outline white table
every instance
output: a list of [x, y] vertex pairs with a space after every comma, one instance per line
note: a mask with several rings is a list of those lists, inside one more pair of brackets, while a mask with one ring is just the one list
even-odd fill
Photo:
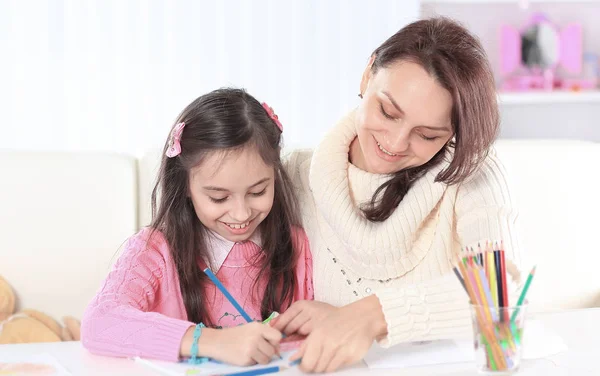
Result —
[[[587, 309], [534, 315], [534, 317], [558, 333], [568, 345], [569, 351], [539, 360], [524, 361], [519, 375], [542, 375], [546, 376], [561, 375], [600, 375], [600, 308]], [[130, 376], [147, 375], [151, 376], [157, 373], [142, 365], [128, 359], [120, 359], [95, 356], [88, 353], [79, 342], [8, 345], [0, 345], [0, 353], [30, 354], [47, 353], [52, 355], [74, 375], [84, 375], [88, 376], [103, 375], [122, 375]], [[474, 365], [469, 363], [443, 365], [426, 367], [387, 370], [377, 369], [371, 370], [363, 363], [337, 373], [339, 375], [437, 375], [477, 375]], [[281, 375], [295, 375], [302, 374], [299, 370], [291, 369]]]

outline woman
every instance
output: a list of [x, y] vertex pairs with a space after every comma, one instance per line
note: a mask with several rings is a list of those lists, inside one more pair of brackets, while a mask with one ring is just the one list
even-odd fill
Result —
[[287, 333], [310, 334], [298, 354], [303, 371], [330, 371], [362, 359], [374, 340], [386, 347], [404, 341], [446, 338], [471, 332], [467, 296], [452, 273], [452, 267], [465, 246], [477, 248], [478, 243], [503, 241], [509, 269], [514, 279], [518, 279], [519, 253], [515, 239], [514, 223], [516, 215], [512, 208], [503, 170], [496, 158], [488, 152], [498, 132], [499, 118], [493, 75], [482, 46], [466, 29], [448, 19], [437, 18], [415, 22], [403, 28], [374, 51], [360, 81], [361, 105], [341, 120], [312, 152], [295, 152], [289, 157], [288, 170], [297, 187], [305, 226], [313, 251], [315, 302], [297, 302], [274, 323], [275, 327]]

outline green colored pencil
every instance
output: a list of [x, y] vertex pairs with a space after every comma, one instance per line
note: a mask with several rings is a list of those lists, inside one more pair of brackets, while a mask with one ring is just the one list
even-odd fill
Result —
[[511, 322], [514, 322], [519, 312], [520, 308], [519, 308], [522, 304], [525, 299], [525, 297], [529, 288], [535, 273], [536, 267], [535, 265], [529, 274], [524, 287], [518, 300], [517, 305], [514, 312], [513, 313], [511, 318]]

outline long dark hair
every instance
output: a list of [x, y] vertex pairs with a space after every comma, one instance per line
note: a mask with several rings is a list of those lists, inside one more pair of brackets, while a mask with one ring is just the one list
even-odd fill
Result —
[[434, 181], [457, 185], [471, 175], [485, 158], [499, 131], [499, 116], [494, 79], [485, 51], [476, 37], [455, 21], [442, 17], [437, 17], [414, 22], [404, 27], [388, 39], [372, 53], [375, 58], [371, 68], [373, 75], [379, 70], [401, 60], [419, 64], [443, 87], [451, 93], [453, 100], [451, 119], [455, 134], [453, 140], [442, 148], [432, 159], [423, 165], [402, 170], [394, 174], [393, 178], [379, 187], [374, 194], [370, 203], [363, 208], [363, 212], [368, 219], [375, 222], [385, 221], [392, 214], [416, 180], [420, 178], [447, 156], [449, 147], [453, 149], [453, 156], [448, 166], [438, 173]]
[[201, 269], [198, 262], [210, 252], [206, 244], [207, 231], [196, 215], [192, 202], [188, 195], [189, 170], [203, 161], [208, 154], [217, 151], [235, 151], [250, 146], [260, 153], [262, 160], [275, 169], [275, 189], [272, 210], [260, 225], [263, 254], [257, 261], [260, 265], [260, 276], [268, 275], [268, 282], [261, 305], [261, 315], [265, 318], [273, 311], [281, 311], [291, 304], [296, 283], [294, 269], [296, 261], [292, 236], [292, 227], [300, 225], [298, 206], [289, 178], [283, 168], [280, 158], [280, 151], [282, 140], [281, 131], [256, 99], [243, 90], [227, 88], [213, 91], [196, 99], [184, 109], [175, 123], [185, 122], [185, 126], [181, 138], [181, 154], [169, 159], [165, 154], [170, 145], [169, 139], [165, 145], [157, 181], [152, 193], [152, 218], [151, 228], [162, 232], [168, 242], [178, 273], [181, 290], [189, 321], [213, 325], [212, 320], [207, 313], [204, 286], [208, 281]]

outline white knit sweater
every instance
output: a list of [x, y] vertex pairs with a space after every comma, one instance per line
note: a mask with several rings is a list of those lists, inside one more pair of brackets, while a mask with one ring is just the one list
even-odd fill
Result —
[[473, 177], [456, 187], [434, 182], [435, 176], [446, 164], [436, 167], [413, 185], [398, 207], [386, 221], [379, 223], [369, 222], [358, 209], [389, 176], [372, 174], [361, 170], [348, 162], [349, 145], [356, 136], [355, 113], [351, 112], [332, 129], [314, 151], [293, 151], [287, 161], [287, 169], [296, 187], [301, 207], [305, 229], [310, 240], [314, 263], [314, 281], [315, 299], [338, 306], [345, 305], [371, 294], [376, 294], [380, 300], [388, 327], [388, 335], [380, 344], [387, 346], [406, 341], [448, 338], [465, 335], [472, 331], [467, 296], [452, 272], [453, 263], [465, 245], [477, 247], [479, 242], [504, 240], [508, 269], [517, 278], [520, 262], [520, 256], [514, 228], [516, 214], [512, 208], [503, 168], [494, 156], [490, 155]]

